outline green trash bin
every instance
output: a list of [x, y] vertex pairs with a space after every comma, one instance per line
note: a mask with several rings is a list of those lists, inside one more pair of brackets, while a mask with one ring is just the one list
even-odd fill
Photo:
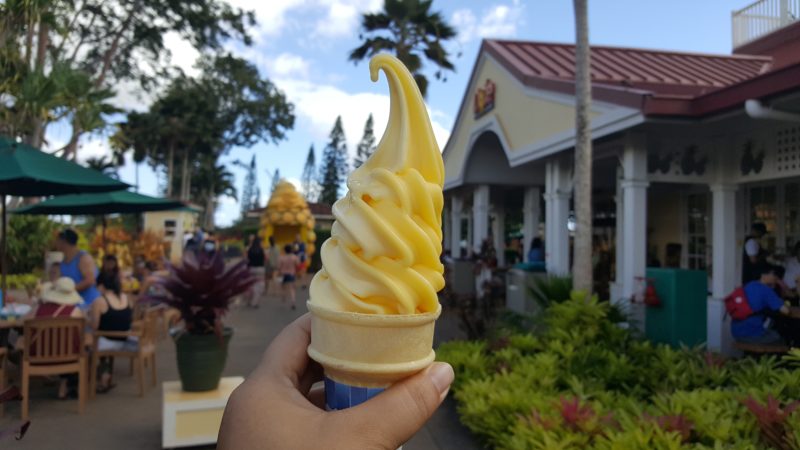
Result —
[[653, 342], [667, 344], [676, 347], [683, 345], [690, 347], [705, 343], [707, 339], [707, 302], [708, 292], [707, 275], [706, 271], [660, 268], [651, 268], [646, 270], [646, 276], [653, 284], [661, 304], [657, 306], [646, 306], [645, 322], [646, 337]]

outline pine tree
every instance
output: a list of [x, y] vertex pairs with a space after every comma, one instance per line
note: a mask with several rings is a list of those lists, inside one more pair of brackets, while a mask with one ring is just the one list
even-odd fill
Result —
[[240, 201], [241, 213], [242, 218], [246, 217], [247, 212], [252, 208], [255, 195], [255, 189], [257, 188], [256, 169], [256, 159], [254, 154], [247, 169], [247, 173], [245, 178]]
[[276, 169], [273, 176], [271, 186], [271, 193], [275, 193], [274, 192], [281, 178], [279, 169]]
[[320, 193], [319, 202], [331, 205], [339, 198], [339, 191], [342, 183], [345, 179], [348, 171], [346, 138], [342, 127], [341, 116], [338, 116], [329, 136], [329, 141], [323, 151], [319, 177]]
[[373, 123], [373, 116], [370, 114], [365, 124], [363, 136], [357, 147], [357, 152], [354, 161], [354, 168], [357, 168], [364, 164], [369, 157], [374, 152], [376, 147], [375, 144], [376, 139], [374, 134]]
[[256, 209], [260, 208], [261, 202], [261, 192], [260, 187], [257, 187], [256, 192], [251, 209]]
[[302, 192], [307, 201], [312, 202], [316, 201], [317, 199], [315, 184], [316, 160], [314, 148], [313, 144], [309, 147], [309, 152], [304, 167], [301, 179]]

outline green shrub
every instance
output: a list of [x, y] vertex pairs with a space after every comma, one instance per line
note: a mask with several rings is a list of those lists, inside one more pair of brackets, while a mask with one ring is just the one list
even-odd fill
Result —
[[8, 273], [15, 274], [29, 273], [42, 268], [44, 264], [44, 256], [53, 241], [54, 231], [58, 228], [58, 224], [50, 220], [45, 216], [19, 215], [11, 215], [8, 222], [7, 260], [9, 264]]
[[542, 328], [533, 333], [512, 332], [494, 340], [453, 342], [442, 345], [437, 352], [438, 359], [450, 362], [457, 373], [453, 389], [461, 420], [486, 446], [503, 449], [761, 449], [774, 433], [768, 420], [777, 420], [782, 449], [800, 449], [800, 407], [794, 412], [792, 400], [800, 399], [800, 351], [794, 350], [784, 358], [727, 360], [698, 348], [677, 349], [640, 340], [614, 323], [612, 309], [608, 303], [576, 294], [563, 301], [552, 302], [543, 313]]

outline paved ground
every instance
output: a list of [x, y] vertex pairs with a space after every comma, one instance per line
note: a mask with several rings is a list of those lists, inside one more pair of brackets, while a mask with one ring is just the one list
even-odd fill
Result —
[[[31, 388], [31, 412], [32, 424], [26, 437], [20, 442], [8, 441], [0, 442], [0, 448], [19, 449], [116, 449], [120, 450], [159, 449], [161, 441], [161, 396], [160, 387], [150, 389], [143, 398], [138, 397], [133, 377], [127, 375], [127, 361], [117, 366], [116, 389], [89, 402], [83, 415], [77, 414], [77, 401], [59, 401], [55, 399], [55, 386], [47, 386], [38, 381]], [[282, 327], [306, 311], [304, 305], [293, 311], [279, 304], [276, 298], [267, 298], [260, 309], [234, 309], [225, 322], [236, 329], [224, 375], [246, 375], [253, 369], [267, 345]], [[405, 450], [479, 449], [467, 431], [458, 421], [453, 401], [449, 398], [423, 430], [404, 446]], [[178, 379], [172, 341], [164, 340], [159, 345], [157, 362], [159, 382]], [[445, 314], [437, 323], [437, 341], [441, 337], [453, 336], [458, 333], [456, 324]], [[19, 406], [8, 405], [4, 419], [0, 419], [3, 429], [19, 417]], [[306, 298], [308, 292], [301, 290], [297, 298]]]

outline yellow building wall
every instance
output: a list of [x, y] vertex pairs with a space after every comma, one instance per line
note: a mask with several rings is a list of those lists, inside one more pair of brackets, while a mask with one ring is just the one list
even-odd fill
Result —
[[[179, 210], [170, 211], [148, 212], [144, 214], [144, 229], [165, 235], [165, 241], [170, 242], [169, 255], [169, 259], [173, 262], [178, 262], [182, 259], [183, 243], [183, 236], [186, 231], [193, 231], [197, 224], [197, 218], [198, 214], [195, 212]], [[172, 237], [167, 236], [165, 223], [170, 220], [175, 221], [175, 231]]]
[[[657, 256], [662, 265], [666, 265], [666, 246], [669, 242], [682, 244], [682, 234], [684, 214], [682, 212], [681, 195], [673, 192], [651, 190], [648, 195], [648, 249], [655, 247]], [[687, 248], [681, 248], [682, 255], [686, 252]]]
[[[450, 139], [450, 145], [445, 156], [445, 167], [447, 181], [461, 175], [471, 135], [476, 128], [495, 116], [509, 145], [508, 151], [512, 154], [534, 144], [574, 128], [575, 113], [574, 106], [551, 100], [530, 96], [523, 92], [521, 84], [513, 79], [509, 74], [492, 59], [487, 58], [477, 72], [476, 85], [467, 95], [455, 133]], [[473, 108], [476, 89], [483, 87], [487, 79], [491, 79], [496, 85], [495, 108], [475, 121]], [[593, 112], [591, 117], [596, 117], [599, 113]]]

